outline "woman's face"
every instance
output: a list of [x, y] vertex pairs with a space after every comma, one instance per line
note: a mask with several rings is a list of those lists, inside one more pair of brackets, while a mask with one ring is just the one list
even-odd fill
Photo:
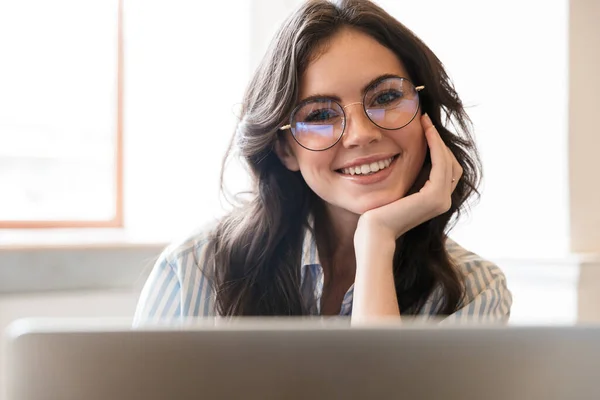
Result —
[[[286, 130], [283, 150], [280, 146], [277, 152], [287, 168], [300, 172], [308, 185], [327, 205], [330, 211], [346, 210], [358, 215], [404, 197], [413, 184], [423, 165], [427, 150], [427, 144], [421, 124], [420, 111], [409, 124], [398, 130], [384, 130], [373, 124], [365, 114], [363, 107], [359, 104], [351, 104], [363, 101], [362, 89], [383, 75], [393, 75], [409, 78], [408, 74], [402, 63], [392, 51], [378, 43], [375, 39], [357, 30], [343, 29], [329, 41], [323, 53], [310, 64], [301, 78], [300, 87], [300, 101], [314, 95], [338, 98], [341, 105], [345, 106], [346, 126], [342, 137], [336, 145], [324, 151], [310, 151], [300, 146]], [[355, 170], [362, 165], [376, 163], [380, 166], [388, 166], [374, 173], [370, 172], [352, 175], [345, 167], [352, 166]]]

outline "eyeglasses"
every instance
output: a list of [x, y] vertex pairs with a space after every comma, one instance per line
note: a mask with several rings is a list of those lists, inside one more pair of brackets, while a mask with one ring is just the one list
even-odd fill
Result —
[[345, 130], [346, 122], [345, 108], [357, 104], [361, 104], [369, 120], [378, 127], [387, 130], [398, 130], [409, 124], [415, 117], [419, 108], [419, 92], [425, 88], [424, 86], [414, 86], [408, 79], [400, 77], [388, 77], [374, 83], [366, 90], [362, 101], [341, 106], [337, 101], [329, 98], [315, 98], [304, 101], [295, 108], [290, 117], [290, 123], [278, 129], [283, 130], [290, 129], [293, 137], [300, 146], [313, 151], [324, 151], [334, 146], [341, 138]]

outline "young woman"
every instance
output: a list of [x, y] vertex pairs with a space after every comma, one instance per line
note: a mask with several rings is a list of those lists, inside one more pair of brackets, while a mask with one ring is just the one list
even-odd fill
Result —
[[309, 0], [284, 22], [248, 87], [243, 100], [242, 115], [232, 141], [247, 166], [253, 182], [253, 195], [212, 227], [166, 249], [154, 267], [140, 297], [135, 324], [154, 320], [218, 315], [237, 316], [346, 315], [356, 322], [415, 315], [449, 320], [466, 319], [507, 321], [512, 301], [503, 273], [493, 264], [465, 250], [446, 236], [450, 224], [476, 190], [480, 176], [479, 159], [469, 131], [469, 119], [439, 59], [411, 31], [370, 1], [350, 0], [335, 2]]

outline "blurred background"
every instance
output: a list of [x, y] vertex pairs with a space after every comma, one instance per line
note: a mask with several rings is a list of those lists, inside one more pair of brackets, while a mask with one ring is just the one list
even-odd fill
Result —
[[[223, 213], [218, 191], [220, 163], [236, 122], [236, 109], [246, 84], [277, 28], [300, 0], [159, 1], [155, 0], [0, 0], [0, 330], [16, 318], [31, 316], [132, 316], [146, 274], [164, 245]], [[600, 180], [600, 136], [595, 119], [600, 109], [600, 2], [596, 0], [508, 0], [499, 3], [471, 0], [381, 0], [376, 2], [417, 34], [443, 61], [472, 120], [484, 167], [482, 198], [449, 234], [462, 245], [502, 266], [514, 296], [512, 324], [565, 324], [600, 321]], [[243, 172], [234, 164], [228, 173], [228, 186], [234, 191], [246, 187]]]

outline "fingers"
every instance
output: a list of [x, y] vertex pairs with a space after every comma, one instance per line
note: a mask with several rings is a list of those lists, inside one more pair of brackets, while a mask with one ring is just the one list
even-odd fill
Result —
[[429, 147], [431, 162], [432, 163], [429, 180], [433, 183], [442, 185], [452, 180], [451, 177], [447, 175], [452, 172], [448, 170], [451, 164], [448, 164], [448, 156], [446, 151], [446, 147], [439, 134], [426, 113], [421, 118], [427, 142]]
[[451, 191], [453, 192], [462, 176], [463, 172], [463, 168], [462, 167], [450, 149], [447, 146], [447, 152], [450, 158], [450, 163], [452, 167], [451, 170], [452, 170], [451, 179]]
[[438, 131], [432, 123], [428, 115], [424, 114], [422, 117], [422, 124], [430, 151], [432, 167], [429, 179], [430, 184], [439, 185], [452, 193], [458, 184], [459, 181], [462, 176], [463, 170], [460, 164], [450, 149], [445, 144], [441, 138]]

